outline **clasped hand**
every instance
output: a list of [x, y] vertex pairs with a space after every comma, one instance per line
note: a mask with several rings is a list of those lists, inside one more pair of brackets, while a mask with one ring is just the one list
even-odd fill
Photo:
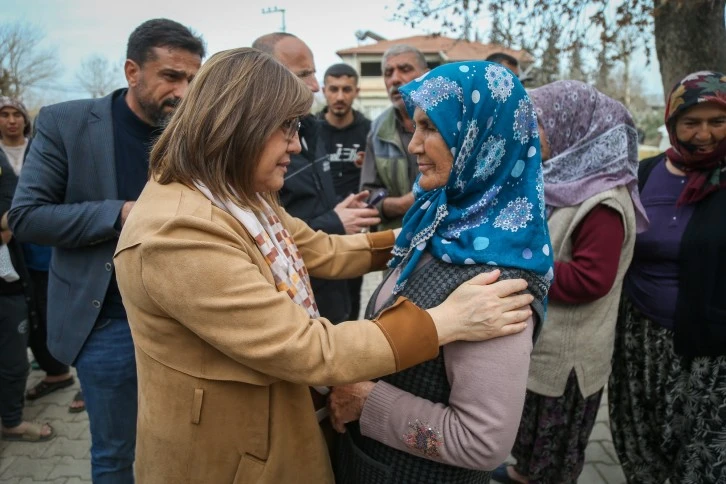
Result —
[[356, 194], [352, 194], [336, 205], [334, 209], [345, 229], [346, 234], [352, 234], [359, 233], [364, 229], [377, 224], [381, 222], [376, 209], [368, 207], [366, 200], [369, 195], [369, 191], [363, 191]]
[[332, 426], [338, 433], [345, 433], [345, 424], [360, 419], [364, 405], [368, 396], [375, 386], [374, 382], [367, 381], [347, 385], [337, 386], [332, 389], [328, 399], [328, 407]]
[[521, 332], [526, 328], [526, 321], [532, 314], [529, 304], [535, 299], [529, 293], [520, 293], [527, 288], [527, 282], [522, 279], [498, 280], [501, 271], [495, 270], [490, 272], [480, 274], [462, 284], [440, 305], [427, 310], [431, 316], [439, 335], [439, 343], [443, 345], [455, 340], [480, 341]]

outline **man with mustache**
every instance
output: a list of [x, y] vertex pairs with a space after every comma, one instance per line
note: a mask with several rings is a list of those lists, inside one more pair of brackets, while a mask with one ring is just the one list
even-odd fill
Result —
[[48, 349], [59, 361], [76, 367], [84, 396], [90, 424], [92, 477], [94, 483], [132, 483], [137, 411], [137, 385], [134, 349], [127, 318], [114, 274], [112, 259], [120, 232], [147, 180], [149, 152], [152, 144], [184, 95], [205, 54], [204, 42], [184, 26], [169, 19], [152, 19], [138, 26], [129, 37], [124, 72], [129, 86], [102, 98], [66, 102], [42, 108], [36, 120], [36, 135], [24, 165], [9, 215], [9, 225], [18, 241], [53, 246], [48, 289]]
[[408, 146], [413, 134], [413, 122], [409, 117], [399, 91], [399, 87], [422, 75], [429, 70], [424, 55], [416, 48], [401, 43], [391, 47], [383, 54], [381, 65], [384, 81], [389, 97], [393, 105], [373, 121], [367, 143], [361, 175], [361, 189], [373, 192], [382, 188], [387, 190], [388, 196], [376, 203], [382, 221], [381, 228], [391, 228], [400, 227], [403, 216], [413, 203], [412, 187], [418, 172], [416, 157], [408, 152]]

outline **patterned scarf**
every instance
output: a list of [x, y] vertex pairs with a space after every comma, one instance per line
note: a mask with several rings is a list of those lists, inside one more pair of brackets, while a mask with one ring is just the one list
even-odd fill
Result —
[[263, 213], [261, 219], [248, 209], [242, 209], [228, 200], [222, 202], [216, 197], [202, 184], [197, 182], [195, 187], [219, 208], [229, 213], [239, 221], [251, 235], [270, 268], [278, 291], [287, 293], [293, 301], [304, 308], [312, 318], [319, 318], [320, 314], [311, 288], [309, 276], [303, 260], [293, 239], [270, 206], [259, 194], [257, 195], [263, 207]]
[[687, 174], [688, 181], [677, 203], [679, 205], [696, 203], [711, 193], [726, 187], [726, 139], [722, 140], [713, 152], [700, 154], [695, 152], [690, 146], [678, 140], [675, 127], [678, 117], [694, 106], [701, 103], [712, 103], [726, 108], [726, 75], [717, 72], [707, 71], [700, 71], [689, 75], [675, 85], [668, 98], [668, 103], [666, 107], [665, 122], [669, 135], [671, 146], [666, 152], [668, 159], [678, 168]]
[[637, 152], [638, 138], [631, 115], [623, 105], [587, 84], [579, 81], [558, 81], [535, 89], [529, 92], [550, 146], [551, 157], [543, 163], [543, 173], [545, 184], [545, 199], [548, 207], [561, 207], [576, 206], [595, 195], [619, 186], [626, 186], [629, 190], [635, 211], [637, 233], [647, 230], [648, 220], [640, 199], [637, 184], [638, 156]]
[[553, 276], [553, 261], [548, 229], [544, 214], [543, 182], [536, 116], [532, 105], [519, 81], [504, 67], [491, 62], [474, 61], [441, 65], [400, 89], [410, 115], [418, 107], [424, 111], [435, 125], [455, 158], [446, 186], [424, 192], [416, 180], [413, 189], [415, 201], [404, 217], [402, 230], [396, 241], [390, 267], [403, 267], [393, 292], [399, 293], [425, 250], [434, 257], [451, 264], [489, 264], [528, 270], [551, 282]]

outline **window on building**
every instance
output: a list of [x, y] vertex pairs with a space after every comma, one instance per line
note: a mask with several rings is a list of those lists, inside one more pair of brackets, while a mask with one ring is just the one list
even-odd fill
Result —
[[380, 62], [361, 62], [360, 71], [360, 75], [363, 77], [381, 77], [382, 75], [381, 67]]

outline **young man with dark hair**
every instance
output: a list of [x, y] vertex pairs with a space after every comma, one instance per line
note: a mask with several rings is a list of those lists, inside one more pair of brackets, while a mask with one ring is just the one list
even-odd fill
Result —
[[[47, 346], [47, 296], [48, 274], [51, 251], [50, 247], [27, 243], [17, 245], [22, 249], [23, 257], [27, 271], [27, 276], [23, 286], [28, 306], [28, 318], [30, 322], [28, 344], [39, 367], [45, 373], [45, 377], [26, 393], [26, 400], [33, 400], [49, 394], [55, 391], [72, 385], [75, 381], [68, 365], [60, 362], [51, 355]], [[16, 175], [20, 174], [26, 156], [30, 146], [31, 119], [27, 109], [20, 100], [4, 96], [0, 100], [0, 147], [9, 160]], [[69, 410], [74, 413], [85, 410], [82, 394], [78, 392], [72, 402]]]
[[329, 160], [336, 193], [339, 200], [352, 193], [357, 193], [359, 189], [360, 173], [366, 142], [366, 137], [370, 129], [370, 120], [353, 108], [353, 104], [359, 93], [358, 74], [349, 64], [335, 64], [326, 70], [323, 81], [323, 92], [327, 105], [318, 115], [321, 125], [318, 140], [322, 143]]
[[[322, 89], [327, 105], [319, 114], [320, 125], [318, 143], [324, 151], [330, 164], [330, 171], [338, 200], [342, 200], [349, 195], [358, 192], [360, 183], [360, 173], [366, 145], [366, 138], [370, 129], [371, 121], [360, 112], [352, 108], [353, 104], [359, 93], [358, 74], [352, 66], [342, 63], [329, 66], [324, 75]], [[363, 277], [347, 280], [351, 306], [349, 318], [357, 319], [360, 309], [360, 293]]]
[[31, 131], [31, 121], [30, 116], [24, 104], [20, 101], [3, 95], [0, 99], [0, 149], [2, 149], [16, 174], [20, 174], [28, 145]]
[[520, 71], [519, 64], [518, 60], [514, 57], [508, 54], [501, 52], [496, 52], [489, 55], [485, 60], [490, 62], [494, 62], [502, 65], [508, 68], [513, 73], [518, 77], [520, 76]]
[[25, 162], [8, 220], [15, 237], [20, 241], [53, 246], [48, 292], [48, 348], [59, 361], [76, 366], [90, 421], [92, 476], [94, 483], [132, 483], [137, 409], [137, 387], [134, 348], [126, 314], [115, 279], [112, 260], [120, 231], [147, 180], [149, 150], [154, 140], [184, 95], [205, 54], [204, 42], [184, 26], [167, 19], [153, 19], [139, 26], [130, 36], [124, 69], [129, 88], [118, 90], [103, 98], [66, 102], [42, 108], [36, 120], [36, 134]]

